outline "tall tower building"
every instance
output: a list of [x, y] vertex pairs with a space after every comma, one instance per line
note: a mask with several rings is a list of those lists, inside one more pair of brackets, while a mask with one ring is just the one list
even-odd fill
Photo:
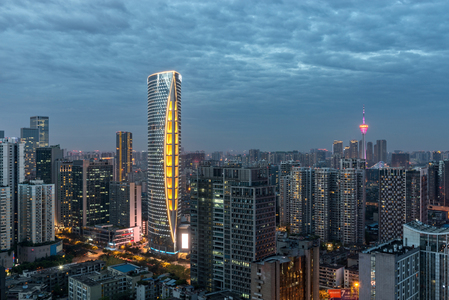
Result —
[[56, 172], [55, 195], [55, 206], [56, 224], [67, 228], [74, 227], [73, 222], [74, 218], [72, 216], [74, 213], [72, 209], [73, 204], [76, 200], [74, 197], [74, 183], [73, 162], [69, 161], [59, 160], [56, 163]]
[[191, 267], [191, 277], [192, 283], [205, 287], [208, 291], [214, 291], [228, 289], [250, 299], [252, 278], [251, 273], [251, 266], [254, 261], [261, 260], [276, 253], [275, 194], [275, 187], [268, 184], [268, 168], [261, 168], [202, 167], [198, 171], [198, 176], [191, 181], [191, 232], [192, 236]]
[[44, 181], [45, 184], [56, 184], [56, 176], [57, 172], [56, 167], [56, 160], [63, 158], [63, 151], [58, 144], [53, 146], [42, 148], [36, 148], [36, 178]]
[[168, 71], [150, 75], [147, 79], [148, 91], [148, 213], [148, 223], [149, 245], [152, 251], [170, 254], [177, 254], [177, 224], [179, 192], [179, 157], [181, 145], [181, 89], [182, 75], [175, 71]]
[[142, 206], [141, 199], [141, 185], [136, 185], [135, 183], [121, 182], [111, 182], [110, 185], [110, 224], [117, 226], [121, 226], [129, 228], [132, 227], [142, 227], [142, 221], [141, 219], [142, 215], [141, 210]]
[[362, 157], [359, 158], [364, 159], [366, 160], [366, 147], [365, 136], [368, 129], [368, 125], [366, 124], [365, 123], [365, 109], [363, 106], [363, 122], [359, 127], [361, 131], [362, 135], [362, 145], [360, 145], [362, 153]]
[[25, 179], [29, 180], [35, 178], [36, 166], [36, 150], [39, 144], [39, 128], [21, 128], [20, 130], [21, 136], [21, 140], [24, 144], [25, 164]]
[[289, 207], [290, 207], [290, 229], [292, 234], [302, 234], [304, 235], [313, 234], [314, 230], [314, 192], [315, 170], [311, 168], [307, 168], [293, 167], [291, 173], [291, 195]]
[[35, 128], [39, 129], [39, 143], [38, 147], [48, 147], [49, 145], [49, 117], [43, 116], [34, 116], [30, 118], [30, 128]]
[[341, 164], [341, 168], [339, 172], [340, 177], [339, 186], [339, 194], [340, 218], [339, 222], [340, 234], [340, 240], [345, 244], [363, 244], [365, 236], [365, 160], [361, 159], [352, 159], [350, 160], [342, 160]]
[[0, 215], [0, 230], [1, 234], [0, 237], [0, 251], [8, 250], [12, 247], [13, 243], [12, 217], [12, 205], [10, 187], [4, 186], [0, 182], [0, 208], [1, 206]]
[[24, 143], [21, 143], [18, 138], [5, 138], [0, 140], [0, 186], [9, 187], [3, 192], [6, 193], [9, 189], [10, 196], [9, 198], [12, 203], [10, 207], [10, 223], [12, 227], [12, 243], [17, 242], [18, 232], [18, 185], [25, 180], [24, 159]]
[[358, 150], [358, 141], [356, 140], [352, 140], [350, 141], [349, 152], [349, 158], [356, 159], [357, 159], [359, 155]]
[[367, 142], [366, 147], [366, 160], [369, 165], [370, 166], [373, 161], [373, 143], [371, 142]]
[[120, 182], [130, 180], [129, 176], [132, 172], [132, 134], [133, 133], [129, 132], [120, 131], [116, 133], [116, 181]]

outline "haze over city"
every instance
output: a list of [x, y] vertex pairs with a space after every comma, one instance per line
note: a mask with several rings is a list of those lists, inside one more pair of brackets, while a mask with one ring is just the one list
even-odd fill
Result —
[[346, 146], [350, 139], [360, 139], [359, 125], [362, 119], [362, 105], [366, 106], [366, 121], [370, 127], [365, 140], [387, 139], [389, 150], [448, 150], [449, 142], [446, 137], [449, 84], [448, 18], [449, 2], [445, 1], [226, 1], [205, 3], [186, 1], [39, 1], [3, 1], [0, 7], [0, 97], [2, 105], [0, 126], [7, 136], [19, 136], [19, 128], [28, 126], [30, 115], [50, 116], [51, 144], [60, 144], [66, 149], [103, 150], [115, 149], [115, 131], [131, 131], [134, 135], [134, 150], [146, 150], [147, 140], [147, 75], [164, 70], [177, 70], [183, 75], [182, 98], [182, 142], [185, 150], [245, 150], [256, 147], [266, 151], [291, 150], [307, 151], [311, 148], [330, 148], [334, 139], [343, 140]]

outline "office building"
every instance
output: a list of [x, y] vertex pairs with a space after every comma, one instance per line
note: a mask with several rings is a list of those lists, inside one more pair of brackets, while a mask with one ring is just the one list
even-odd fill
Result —
[[141, 186], [134, 183], [122, 182], [111, 182], [109, 190], [110, 202], [110, 224], [121, 227], [142, 227], [142, 215]]
[[58, 144], [53, 146], [41, 148], [36, 148], [36, 179], [43, 180], [45, 184], [56, 184], [56, 176], [57, 172], [56, 165], [56, 160], [63, 159], [63, 151]]
[[[12, 231], [12, 243], [17, 242], [18, 232], [18, 184], [23, 182], [25, 178], [24, 159], [24, 143], [21, 143], [18, 138], [5, 138], [0, 140], [0, 186], [9, 187], [10, 197], [12, 203], [10, 212]], [[7, 193], [7, 188], [3, 193]]]
[[[449, 254], [447, 250], [447, 243], [449, 239], [449, 229], [430, 226], [418, 221], [413, 221], [404, 225], [403, 246], [410, 247], [420, 251], [420, 260], [419, 269], [420, 273], [417, 278], [421, 279], [419, 285], [421, 287], [419, 297], [414, 298], [424, 300], [445, 299], [449, 299], [449, 292], [448, 288], [449, 282], [449, 277], [446, 275], [449, 274]], [[405, 267], [406, 271], [408, 266]]]
[[73, 162], [64, 160], [57, 160], [55, 163], [56, 165], [55, 202], [55, 209], [56, 225], [67, 228], [75, 227], [73, 223], [74, 219], [72, 218], [73, 210], [72, 206], [74, 202], [74, 185], [74, 181]]
[[54, 226], [55, 214], [55, 190], [53, 184], [46, 184], [41, 180], [35, 180], [25, 184], [18, 184], [18, 191], [19, 206], [18, 215], [18, 222], [19, 226], [18, 235], [18, 241], [22, 242], [26, 241], [34, 243], [42, 243], [56, 240], [55, 239], [55, 230]]
[[271, 299], [275, 300], [288, 299], [308, 299], [319, 300], [319, 239], [312, 240], [304, 239], [281, 239], [278, 243], [278, 251], [280, 255], [271, 256], [259, 261], [252, 263], [251, 267], [252, 271], [251, 290], [251, 299]]
[[36, 150], [39, 144], [39, 128], [21, 128], [20, 131], [21, 142], [25, 143], [24, 144], [25, 163], [24, 168], [25, 166], [25, 179], [28, 180], [34, 179], [36, 174]]
[[150, 250], [159, 253], [175, 254], [177, 250], [176, 229], [177, 229], [179, 189], [179, 158], [181, 143], [181, 88], [182, 76], [178, 72], [170, 71], [150, 75], [147, 80], [148, 88], [148, 234]]
[[82, 228], [88, 226], [103, 225], [109, 222], [109, 185], [113, 178], [113, 167], [108, 160], [91, 161], [85, 160], [75, 160], [72, 165], [73, 179], [73, 198], [70, 205], [71, 209], [72, 227], [77, 233], [82, 233]]
[[[360, 299], [404, 299], [408, 300], [429, 299], [444, 299], [448, 297], [436, 298], [420, 298], [420, 277], [427, 275], [420, 272], [420, 262], [419, 239], [418, 237], [418, 244], [413, 247], [409, 244], [404, 246], [401, 240], [394, 240], [366, 250], [359, 254], [359, 295]], [[429, 286], [434, 285], [429, 282]]]
[[39, 142], [38, 147], [49, 147], [49, 117], [43, 116], [32, 116], [34, 117], [30, 117], [30, 128], [32, 128], [39, 129]]
[[193, 284], [197, 284], [205, 288], [209, 291], [215, 291], [228, 289], [249, 299], [251, 292], [251, 265], [253, 261], [261, 260], [276, 253], [275, 226], [275, 187], [268, 185], [268, 168], [201, 167], [198, 171], [198, 176], [191, 181], [191, 239], [192, 243], [191, 260], [191, 279]]
[[128, 132], [120, 131], [116, 133], [116, 173], [115, 171], [116, 177], [116, 181], [120, 182], [124, 181], [131, 180], [130, 176], [132, 173], [133, 159], [132, 152], [132, 133]]
[[3, 130], [0, 130], [0, 139], [3, 139], [5, 137], [4, 132]]
[[359, 158], [359, 154], [358, 147], [359, 149], [358, 141], [356, 140], [352, 140], [350, 141], [349, 150], [349, 158], [355, 159]]
[[396, 168], [406, 168], [406, 170], [409, 166], [410, 160], [409, 154], [407, 153], [392, 153], [391, 167]]

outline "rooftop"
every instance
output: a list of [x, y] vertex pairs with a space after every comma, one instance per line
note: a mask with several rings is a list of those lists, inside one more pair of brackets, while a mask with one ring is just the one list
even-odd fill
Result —
[[442, 227], [440, 228], [424, 224], [422, 222], [418, 221], [413, 221], [403, 225], [406, 227], [410, 227], [408, 228], [413, 229], [422, 233], [440, 235], [449, 235], [449, 228]]
[[127, 273], [131, 271], [134, 271], [139, 269], [139, 267], [132, 264], [125, 263], [125, 264], [116, 265], [109, 267], [123, 273]]
[[409, 251], [415, 249], [411, 247], [407, 247], [403, 246], [402, 240], [392, 240], [392, 241], [385, 243], [379, 245], [368, 249], [362, 252], [367, 254], [376, 253], [383, 253], [396, 255], [400, 255], [404, 254]]

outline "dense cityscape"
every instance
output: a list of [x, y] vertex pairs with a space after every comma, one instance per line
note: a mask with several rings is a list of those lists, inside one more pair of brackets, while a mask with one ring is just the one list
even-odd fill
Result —
[[272, 1], [96, 0], [3, 0], [0, 9], [0, 300], [311, 300], [449, 300], [449, 142], [447, 131], [449, 60], [449, 2], [442, 0], [323, 1]]
[[333, 140], [332, 149], [312, 149], [307, 153], [296, 151], [263, 151], [251, 149], [242, 153], [206, 152], [184, 152], [181, 146], [181, 76], [176, 70], [148, 76], [148, 152], [134, 151], [132, 132], [116, 131], [116, 151], [69, 151], [50, 143], [50, 119], [46, 116], [32, 116], [29, 127], [20, 128], [20, 137], [10, 137], [0, 130], [1, 261], [3, 268], [2, 299], [50, 299], [54, 298], [87, 299], [441, 299], [447, 298], [448, 270], [446, 245], [449, 234], [449, 151], [388, 151], [387, 140], [365, 141], [369, 126], [365, 119], [365, 107], [361, 113], [361, 140], [351, 139], [347, 147], [339, 140]]

